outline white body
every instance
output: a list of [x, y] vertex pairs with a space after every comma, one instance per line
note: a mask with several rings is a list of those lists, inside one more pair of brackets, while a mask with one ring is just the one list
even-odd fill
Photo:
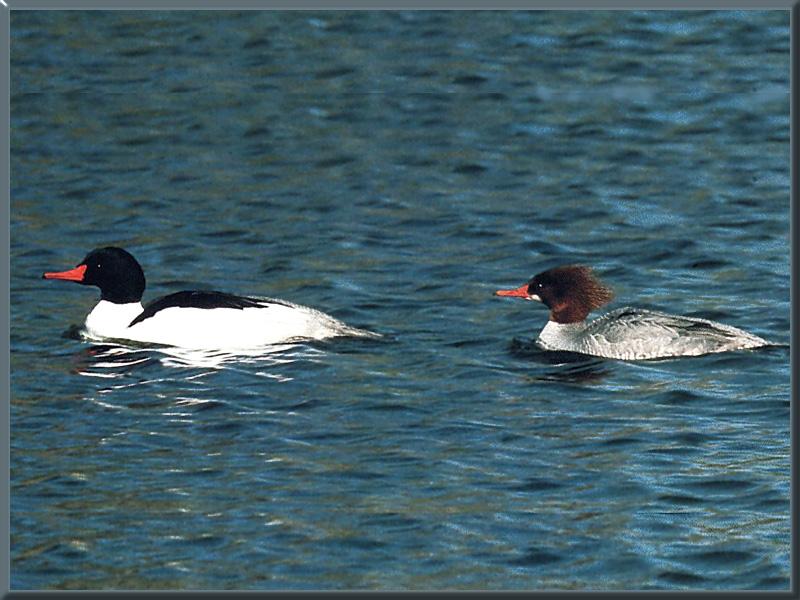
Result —
[[699, 318], [677, 316], [650, 310], [630, 308], [620, 308], [590, 322], [562, 324], [550, 320], [538, 336], [537, 344], [547, 350], [568, 351], [608, 358], [627, 360], [649, 359], [682, 356], [692, 356], [765, 346], [771, 344], [767, 340], [730, 326]]
[[128, 326], [144, 309], [140, 302], [118, 304], [101, 300], [85, 319], [85, 334], [92, 339], [119, 339], [197, 349], [246, 349], [301, 340], [318, 340], [339, 336], [380, 337], [376, 334], [351, 327], [329, 315], [307, 307], [286, 302], [263, 299], [263, 307], [231, 308], [168, 307], [132, 326]]

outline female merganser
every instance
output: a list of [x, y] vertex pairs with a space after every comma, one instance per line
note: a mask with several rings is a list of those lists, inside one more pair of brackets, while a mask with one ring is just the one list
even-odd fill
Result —
[[182, 291], [158, 298], [143, 307], [141, 301], [145, 288], [145, 278], [142, 268], [131, 254], [119, 247], [106, 247], [92, 250], [73, 270], [43, 273], [43, 278], [64, 280], [100, 287], [101, 300], [85, 319], [85, 336], [96, 339], [120, 339], [197, 349], [244, 349], [303, 340], [319, 340], [337, 336], [378, 337], [378, 334], [351, 327], [329, 315], [307, 307], [277, 299], [239, 296], [215, 291]]
[[550, 269], [535, 276], [527, 283], [514, 290], [498, 290], [494, 295], [515, 297], [543, 302], [550, 310], [549, 320], [535, 342], [545, 350], [566, 351], [622, 360], [650, 359], [683, 356], [692, 356], [772, 345], [768, 341], [734, 327], [699, 318], [671, 315], [656, 311], [626, 307], [615, 310], [588, 323], [584, 321], [590, 312], [608, 303], [613, 297], [611, 290], [595, 278], [590, 268], [578, 265], [568, 265]]

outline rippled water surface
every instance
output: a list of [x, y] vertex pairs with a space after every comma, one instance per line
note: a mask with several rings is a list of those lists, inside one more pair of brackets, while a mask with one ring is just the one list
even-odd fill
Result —
[[[11, 566], [13, 588], [474, 589], [789, 589], [789, 12], [40, 12], [12, 11]], [[91, 344], [73, 334], [98, 297], [96, 289], [39, 279], [43, 271], [71, 268], [94, 246], [123, 245], [140, 259], [148, 277], [147, 299], [189, 287], [274, 296], [318, 307], [350, 323], [386, 333], [386, 340], [347, 340], [279, 348], [258, 357]], [[590, 264], [617, 290], [613, 307], [629, 304], [723, 321], [783, 344], [766, 350], [647, 362], [595, 360], [542, 352], [529, 344], [548, 317], [542, 306], [493, 297], [496, 288], [519, 285], [534, 273], [567, 261]]]

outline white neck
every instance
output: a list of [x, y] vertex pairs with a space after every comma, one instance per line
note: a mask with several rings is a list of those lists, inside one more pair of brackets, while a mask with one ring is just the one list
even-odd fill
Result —
[[586, 325], [585, 321], [574, 323], [563, 324], [549, 319], [546, 325], [539, 334], [537, 341], [544, 349], [561, 350], [580, 352], [584, 341], [584, 332]]
[[125, 333], [132, 320], [142, 312], [143, 308], [140, 302], [117, 304], [102, 299], [86, 317], [85, 325], [87, 332], [91, 337], [110, 338], [126, 338]]

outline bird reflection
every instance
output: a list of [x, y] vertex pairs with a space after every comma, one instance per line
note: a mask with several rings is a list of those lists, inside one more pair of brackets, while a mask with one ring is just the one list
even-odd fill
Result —
[[530, 381], [541, 381], [571, 383], [593, 383], [602, 381], [611, 372], [605, 360], [574, 352], [545, 350], [536, 345], [535, 341], [516, 338], [511, 341], [510, 350], [511, 354], [517, 358], [528, 360], [545, 365], [549, 365], [554, 367], [539, 374], [529, 376]]
[[139, 350], [111, 344], [94, 344], [80, 350], [74, 354], [73, 359], [74, 364], [73, 371], [82, 375], [98, 377], [115, 377], [124, 375], [138, 365], [141, 366], [154, 360], [147, 350]]
[[159, 365], [163, 367], [181, 369], [221, 369], [238, 364], [255, 364], [259, 366], [270, 367], [292, 363], [301, 355], [306, 358], [323, 352], [309, 347], [303, 347], [299, 344], [283, 344], [266, 346], [259, 349], [249, 349], [235, 352], [189, 349], [164, 346], [144, 346], [110, 343], [93, 343], [89, 346], [81, 349], [74, 356], [74, 372], [85, 376], [110, 378], [123, 376], [135, 369], [140, 370]]

